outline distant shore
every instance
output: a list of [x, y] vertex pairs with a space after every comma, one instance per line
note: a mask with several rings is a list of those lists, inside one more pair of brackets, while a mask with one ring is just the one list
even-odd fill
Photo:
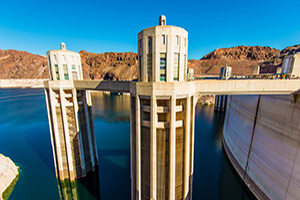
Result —
[[49, 79], [0, 79], [0, 88], [42, 88], [44, 87], [43, 82]]

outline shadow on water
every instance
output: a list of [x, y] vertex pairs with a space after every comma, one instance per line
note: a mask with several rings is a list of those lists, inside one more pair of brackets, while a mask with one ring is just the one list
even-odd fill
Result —
[[219, 199], [224, 200], [255, 200], [257, 199], [252, 193], [246, 185], [238, 174], [228, 158], [224, 149], [223, 147], [222, 152], [222, 161], [221, 168], [220, 183], [219, 187], [220, 193]]
[[215, 111], [214, 114], [213, 120], [213, 124], [212, 133], [213, 139], [215, 142], [215, 147], [219, 150], [223, 149], [222, 148], [222, 143], [223, 127], [225, 115], [225, 113]]
[[62, 181], [58, 180], [58, 185], [60, 197], [61, 200], [96, 200], [100, 199], [100, 192], [99, 173], [99, 169], [94, 170], [96, 171], [90, 172], [88, 173], [86, 177], [80, 178], [76, 180], [71, 182], [67, 180]]
[[102, 193], [101, 194], [101, 198], [106, 199], [130, 199], [130, 160], [130, 149], [106, 149], [104, 150], [100, 150], [98, 151], [100, 167], [100, 181]]
[[[49, 150], [53, 150], [52, 149], [50, 141], [50, 136], [49, 131], [50, 130], [46, 131], [42, 129], [39, 128], [35, 129], [31, 129], [27, 131], [29, 132], [30, 130], [30, 134], [26, 134], [25, 137], [25, 139], [29, 145], [34, 151], [38, 156], [44, 163], [54, 176], [55, 176], [55, 169], [54, 164], [52, 151]], [[45, 124], [44, 127], [47, 127], [48, 124]]]

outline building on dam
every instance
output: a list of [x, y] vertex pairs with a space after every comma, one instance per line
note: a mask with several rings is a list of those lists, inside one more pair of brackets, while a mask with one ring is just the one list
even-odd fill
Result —
[[132, 199], [155, 199], [159, 200], [168, 199], [191, 199], [192, 195], [193, 162], [194, 160], [194, 123], [195, 101], [195, 85], [187, 81], [187, 61], [188, 35], [187, 31], [179, 27], [166, 25], [166, 17], [162, 15], [159, 19], [159, 25], [142, 30], [138, 35], [139, 82], [132, 84], [130, 88], [131, 98], [131, 169]]
[[66, 45], [61, 42], [61, 49], [48, 51], [47, 55], [50, 78], [51, 81], [47, 82], [45, 88], [48, 116], [54, 161], [57, 178], [61, 180], [67, 179], [74, 180], [77, 178], [84, 177], [88, 172], [93, 171], [98, 164], [97, 148], [96, 147], [94, 132], [90, 94], [85, 91], [77, 91], [72, 82], [66, 80], [83, 80], [80, 54], [78, 53], [66, 50]]

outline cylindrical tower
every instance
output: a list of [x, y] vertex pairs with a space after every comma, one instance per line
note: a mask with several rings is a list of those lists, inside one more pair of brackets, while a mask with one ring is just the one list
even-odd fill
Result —
[[138, 34], [138, 49], [139, 71], [139, 81], [144, 82], [163, 82], [182, 81], [186, 81], [187, 69], [187, 53], [188, 35], [187, 31], [182, 28], [173, 26], [166, 26], [166, 17], [161, 15], [160, 20], [161, 25], [145, 29]]
[[74, 180], [81, 177], [85, 177], [90, 172], [95, 170], [98, 164], [98, 158], [94, 132], [92, 113], [92, 107], [90, 93], [87, 91], [81, 91], [76, 89], [72, 80], [82, 80], [82, 69], [81, 65], [80, 54], [72, 51], [67, 51], [64, 43], [61, 43], [61, 49], [48, 51], [47, 56], [50, 75], [50, 81], [47, 82], [44, 89], [45, 91], [51, 140], [55, 167], [57, 178], [61, 180]]
[[187, 68], [187, 31], [182, 28], [173, 26], [167, 26], [165, 16], [161, 16], [159, 26], [148, 28], [142, 31], [138, 35], [139, 82], [133, 82], [131, 88], [131, 170], [132, 192], [132, 199], [155, 199], [159, 200], [172, 199], [191, 199], [194, 153], [194, 124], [195, 100], [195, 85], [191, 82], [186, 82]]

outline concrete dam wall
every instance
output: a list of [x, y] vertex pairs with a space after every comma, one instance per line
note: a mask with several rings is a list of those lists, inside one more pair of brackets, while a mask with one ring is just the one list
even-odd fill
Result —
[[261, 96], [255, 95], [245, 95], [243, 96], [228, 96], [226, 116], [224, 123], [223, 140], [224, 148], [234, 167], [242, 179], [258, 199], [300, 199], [300, 103], [300, 95], [265, 95]]

